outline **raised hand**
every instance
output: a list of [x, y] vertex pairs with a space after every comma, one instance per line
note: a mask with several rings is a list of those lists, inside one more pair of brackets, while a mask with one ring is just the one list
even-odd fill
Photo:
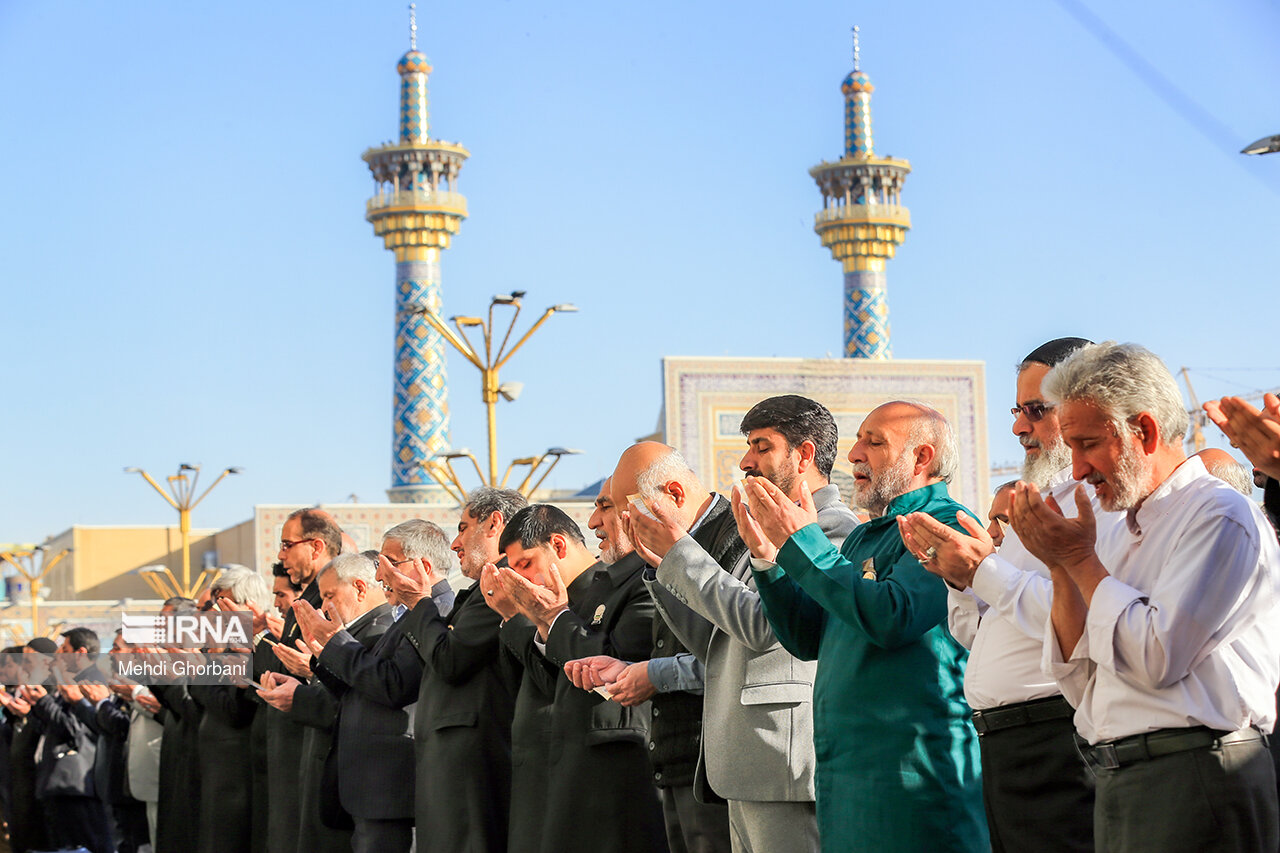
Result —
[[969, 535], [954, 530], [926, 513], [914, 512], [898, 517], [897, 522], [904, 543], [925, 569], [959, 589], [970, 587], [979, 564], [994, 551], [993, 541], [987, 530], [976, 520], [963, 511], [957, 511], [957, 520]]
[[309, 647], [301, 639], [296, 642], [298, 648], [291, 648], [283, 644], [276, 644], [272, 646], [272, 651], [291, 673], [301, 678], [311, 678], [310, 660], [312, 653]]
[[277, 673], [267, 673], [263, 679], [263, 686], [268, 689], [258, 688], [258, 695], [268, 704], [279, 710], [287, 712], [292, 709], [293, 697], [300, 683], [297, 679]]
[[96, 705], [99, 702], [109, 697], [111, 692], [109, 686], [102, 684], [84, 683], [79, 686], [84, 699]]
[[1239, 397], [1224, 397], [1218, 401], [1209, 401], [1202, 405], [1210, 419], [1227, 435], [1233, 446], [1238, 447], [1255, 467], [1270, 477], [1280, 479], [1280, 398], [1270, 393], [1264, 395], [1264, 404], [1261, 411]]
[[1050, 567], [1071, 568], [1095, 558], [1096, 523], [1090, 502], [1083, 485], [1078, 485], [1073, 493], [1079, 515], [1073, 519], [1065, 518], [1053, 497], [1042, 500], [1039, 491], [1030, 484], [1019, 482], [1014, 488], [1010, 511], [1011, 525], [1027, 550]]
[[817, 521], [817, 513], [807, 482], [801, 481], [799, 505], [791, 501], [786, 494], [773, 483], [762, 477], [749, 477], [743, 484], [751, 515], [755, 519], [764, 535], [776, 548], [781, 548], [790, 536], [800, 529]]
[[480, 591], [485, 597], [486, 604], [506, 620], [511, 618], [520, 612], [518, 605], [510, 596], [499, 580], [497, 569], [492, 563], [487, 563], [482, 569], [481, 576], [478, 582]]
[[544, 640], [556, 616], [568, 609], [568, 599], [567, 588], [561, 577], [557, 566], [553, 563], [550, 567], [545, 587], [534, 584], [513, 570], [505, 567], [496, 569], [495, 578], [507, 598], [514, 602], [519, 611], [537, 625]]
[[310, 654], [319, 654], [330, 639], [343, 628], [340, 621], [327, 619], [308, 602], [302, 599], [296, 599], [292, 605], [294, 614], [306, 645], [305, 650]]
[[663, 560], [668, 552], [687, 532], [674, 515], [674, 507], [665, 501], [657, 501], [648, 507], [656, 518], [651, 518], [643, 513], [626, 511], [629, 525], [629, 535], [635, 547], [645, 561], [651, 565], [656, 566]]
[[380, 555], [380, 561], [385, 561], [382, 574], [390, 579], [390, 584], [401, 602], [411, 609], [421, 600], [431, 595], [431, 591], [436, 584], [445, 579], [445, 575], [436, 570], [430, 563], [418, 558], [411, 559], [398, 568], [392, 565], [387, 557]]
[[731, 495], [731, 504], [740, 537], [747, 546], [752, 557], [776, 563], [778, 548], [765, 536], [758, 523], [751, 514], [748, 506], [743, 484], [734, 484]]

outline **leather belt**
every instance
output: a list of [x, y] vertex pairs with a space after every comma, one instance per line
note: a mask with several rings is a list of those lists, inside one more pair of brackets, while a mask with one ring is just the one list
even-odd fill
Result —
[[1070, 717], [1076, 712], [1062, 696], [1048, 698], [1013, 704], [973, 712], [973, 725], [978, 734], [982, 735], [1001, 730], [1029, 724]]
[[1138, 762], [1201, 748], [1216, 748], [1228, 744], [1261, 741], [1265, 744], [1266, 737], [1255, 728], [1249, 727], [1231, 733], [1201, 727], [1162, 729], [1092, 746], [1081, 744], [1081, 753], [1090, 764], [1105, 769], [1115, 769]]

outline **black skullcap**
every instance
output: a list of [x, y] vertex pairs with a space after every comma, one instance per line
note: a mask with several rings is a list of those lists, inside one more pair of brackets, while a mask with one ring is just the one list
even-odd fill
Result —
[[46, 637], [35, 637], [26, 643], [26, 647], [31, 649], [36, 652], [50, 654], [57, 652], [58, 646], [50, 639]]
[[1087, 339], [1076, 337], [1064, 337], [1047, 342], [1036, 348], [1022, 360], [1024, 368], [1028, 363], [1038, 363], [1052, 367], [1063, 361], [1076, 350], [1093, 342]]

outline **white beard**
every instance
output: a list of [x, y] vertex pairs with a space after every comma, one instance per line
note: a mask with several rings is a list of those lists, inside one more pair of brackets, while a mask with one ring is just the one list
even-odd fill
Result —
[[1126, 511], [1139, 505], [1149, 492], [1144, 491], [1149, 483], [1154, 464], [1151, 457], [1139, 453], [1133, 441], [1126, 440], [1112, 476], [1106, 479], [1095, 472], [1085, 479], [1094, 486], [1103, 481], [1109, 486], [1110, 497], [1105, 500], [1100, 499], [1101, 508], [1106, 511]]
[[1044, 490], [1053, 476], [1072, 463], [1071, 450], [1059, 436], [1049, 447], [1040, 444], [1040, 453], [1025, 457], [1022, 469], [1022, 479], [1036, 486], [1037, 489]]
[[855, 463], [853, 467], [855, 472], [869, 476], [871, 480], [864, 482], [857, 482], [854, 489], [853, 499], [857, 506], [876, 516], [882, 515], [890, 502], [910, 489], [915, 447], [905, 449], [901, 457], [892, 465], [878, 473], [873, 473], [867, 463]]

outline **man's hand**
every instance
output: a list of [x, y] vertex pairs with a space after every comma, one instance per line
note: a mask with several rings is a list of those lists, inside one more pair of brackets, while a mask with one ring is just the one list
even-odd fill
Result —
[[1263, 410], [1258, 410], [1240, 397], [1224, 397], [1218, 401], [1209, 401], [1202, 405], [1210, 419], [1227, 435], [1233, 446], [1238, 447], [1255, 467], [1270, 477], [1280, 479], [1280, 398], [1269, 393], [1264, 396]]
[[765, 535], [750, 512], [743, 484], [734, 484], [731, 495], [731, 504], [740, 537], [747, 546], [752, 557], [776, 563], [778, 548]]
[[607, 687], [614, 684], [628, 665], [625, 661], [605, 655], [599, 655], [570, 661], [565, 664], [566, 675], [574, 686], [584, 690], [593, 690], [598, 687]]
[[1077, 519], [1065, 519], [1055, 499], [1042, 500], [1038, 490], [1030, 484], [1019, 482], [1014, 488], [1010, 511], [1011, 525], [1028, 551], [1047, 565], [1052, 572], [1064, 571], [1079, 589], [1086, 606], [1090, 604], [1094, 590], [1101, 580], [1110, 576], [1095, 553], [1096, 523], [1092, 508], [1083, 484], [1075, 487], [1074, 496], [1078, 511]]
[[75, 703], [81, 701], [84, 697], [79, 684], [60, 684], [56, 687], [63, 699], [69, 703]]
[[79, 685], [84, 698], [95, 705], [109, 697], [111, 692], [107, 685], [99, 684], [86, 683]]
[[22, 693], [24, 699], [29, 703], [33, 705], [48, 694], [47, 689], [42, 685], [34, 684], [26, 685], [19, 688]]
[[153, 715], [157, 714], [161, 711], [162, 706], [158, 699], [149, 689], [145, 689], [143, 692], [139, 692], [133, 699], [139, 706]]
[[656, 516], [656, 520], [640, 512], [622, 511], [625, 516], [624, 524], [636, 550], [645, 562], [654, 567], [659, 565], [676, 542], [688, 532], [675, 517], [672, 505], [666, 501], [656, 501], [648, 509]]
[[310, 667], [311, 652], [302, 639], [296, 641], [297, 649], [290, 648], [282, 644], [273, 645], [272, 650], [278, 659], [282, 661], [289, 671], [300, 678], [310, 678], [312, 674]]
[[302, 599], [296, 599], [292, 605], [296, 620], [309, 654], [319, 655], [329, 640], [343, 628], [342, 624], [337, 620], [327, 619], [308, 602]]
[[516, 607], [537, 626], [541, 639], [545, 641], [555, 617], [569, 608], [567, 590], [556, 566], [553, 562], [549, 570], [549, 577], [543, 578], [547, 586], [540, 586], [531, 582], [513, 570], [505, 567], [496, 569], [495, 578], [505, 596], [515, 603]]
[[627, 665], [609, 687], [611, 700], [623, 706], [632, 706], [640, 704], [649, 699], [657, 692], [649, 678], [647, 660]]
[[265, 626], [268, 632], [277, 638], [281, 638], [283, 634], [283, 627], [284, 621], [282, 617], [278, 615], [270, 613], [264, 613], [264, 618]]
[[993, 540], [985, 528], [965, 512], [957, 511], [957, 520], [969, 535], [954, 530], [926, 513], [914, 512], [898, 517], [897, 522], [904, 543], [926, 570], [940, 577], [954, 587], [962, 590], [970, 586], [979, 564], [994, 551]]
[[294, 694], [300, 683], [297, 679], [282, 674], [269, 672], [263, 674], [262, 683], [265, 689], [259, 688], [257, 693], [266, 703], [279, 710], [289, 712], [292, 708]]
[[433, 586], [444, 580], [446, 576], [435, 569], [430, 563], [418, 558], [413, 558], [397, 567], [393, 566], [385, 555], [380, 555], [379, 560], [383, 562], [382, 575], [390, 579], [390, 584], [401, 602], [411, 610], [424, 598], [430, 597]]
[[486, 563], [482, 569], [481, 576], [478, 582], [480, 592], [484, 595], [487, 605], [501, 616], [505, 622], [520, 612], [518, 605], [500, 582], [497, 570], [493, 563]]
[[801, 481], [799, 505], [795, 504], [775, 484], [763, 477], [749, 477], [743, 484], [751, 514], [758, 524], [761, 531], [774, 546], [781, 548], [792, 534], [806, 526], [817, 521], [817, 513], [807, 482]]

